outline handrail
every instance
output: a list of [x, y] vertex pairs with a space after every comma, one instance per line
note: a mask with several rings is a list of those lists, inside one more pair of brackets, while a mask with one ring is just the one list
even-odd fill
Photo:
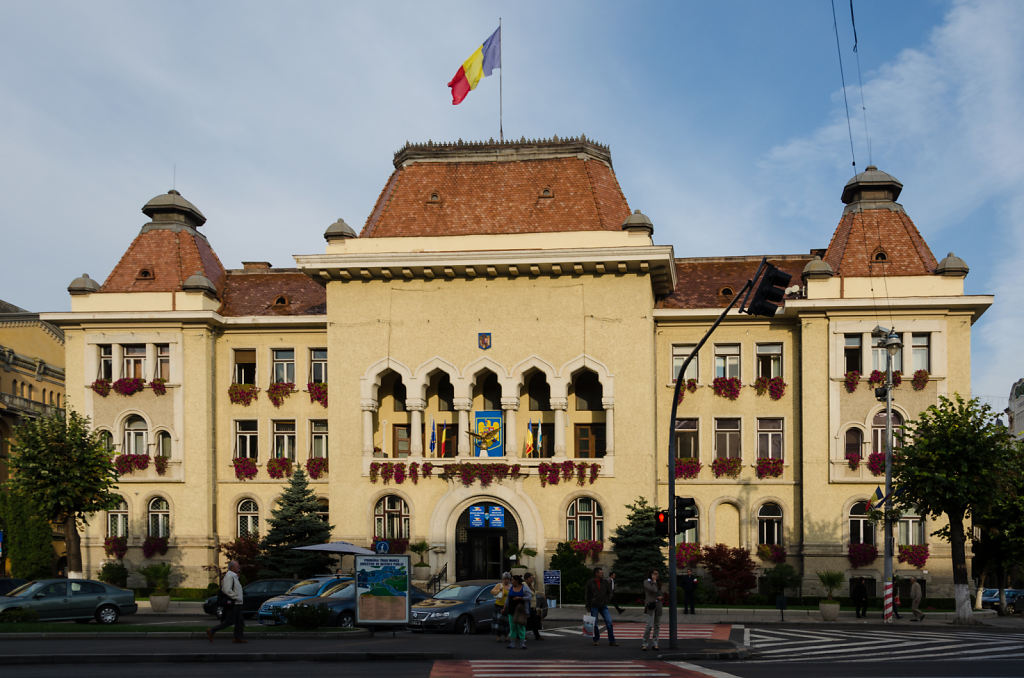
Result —
[[441, 569], [428, 580], [427, 587], [431, 593], [436, 593], [440, 590], [442, 582], [447, 582], [447, 570], [448, 566], [446, 562]]

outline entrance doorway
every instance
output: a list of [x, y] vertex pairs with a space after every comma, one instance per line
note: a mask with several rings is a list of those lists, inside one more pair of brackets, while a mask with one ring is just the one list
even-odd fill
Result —
[[475, 503], [464, 511], [457, 522], [455, 543], [456, 557], [456, 576], [458, 580], [475, 579], [498, 579], [503, 571], [507, 571], [511, 565], [505, 554], [509, 546], [518, 546], [519, 540], [518, 527], [514, 519], [505, 507], [491, 502], [481, 501]]

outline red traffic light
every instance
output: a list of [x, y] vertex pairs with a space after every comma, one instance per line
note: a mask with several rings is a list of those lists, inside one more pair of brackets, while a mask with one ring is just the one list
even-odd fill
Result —
[[656, 512], [655, 521], [655, 530], [657, 535], [659, 536], [668, 537], [668, 512], [663, 510]]

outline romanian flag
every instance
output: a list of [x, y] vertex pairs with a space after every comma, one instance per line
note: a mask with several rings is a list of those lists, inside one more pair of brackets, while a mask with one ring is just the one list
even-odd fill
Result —
[[447, 457], [446, 448], [446, 444], [447, 426], [443, 426], [442, 429], [441, 441], [440, 443], [441, 457]]
[[884, 498], [884, 494], [879, 486], [876, 486], [875, 492], [873, 496], [869, 498], [867, 505], [867, 510], [872, 510], [876, 504]]
[[452, 91], [453, 105], [461, 103], [471, 90], [476, 88], [481, 78], [492, 74], [493, 68], [501, 68], [501, 30], [500, 26], [491, 35], [462, 65], [448, 84]]
[[525, 446], [526, 456], [530, 457], [534, 456], [534, 450], [532, 428], [532, 419], [531, 417], [526, 434], [525, 441]]

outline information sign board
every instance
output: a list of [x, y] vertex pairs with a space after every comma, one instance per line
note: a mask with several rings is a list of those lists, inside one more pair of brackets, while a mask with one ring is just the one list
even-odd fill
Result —
[[356, 622], [361, 625], [403, 625], [408, 623], [410, 619], [409, 593], [410, 589], [410, 555], [356, 555], [355, 560], [356, 590]]
[[560, 570], [543, 570], [543, 581], [544, 585], [560, 586], [561, 582], [561, 574]]

